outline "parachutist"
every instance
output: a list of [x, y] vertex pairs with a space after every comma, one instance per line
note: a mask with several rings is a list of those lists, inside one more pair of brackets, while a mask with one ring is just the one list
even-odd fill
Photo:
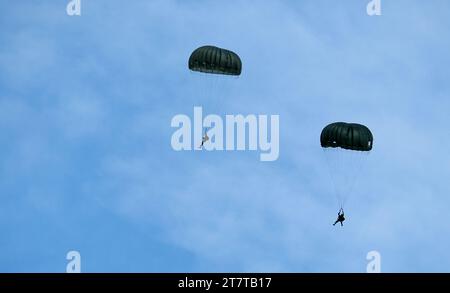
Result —
[[207, 134], [207, 130], [205, 130], [205, 134], [202, 138], [202, 141], [200, 147], [199, 145], [199, 149], [201, 149], [203, 147], [204, 143], [208, 141], [209, 139], [208, 135]]
[[333, 225], [333, 226], [337, 224], [339, 221], [342, 227], [343, 225], [343, 223], [345, 220], [343, 208], [341, 208], [338, 213], [338, 217], [334, 224]]

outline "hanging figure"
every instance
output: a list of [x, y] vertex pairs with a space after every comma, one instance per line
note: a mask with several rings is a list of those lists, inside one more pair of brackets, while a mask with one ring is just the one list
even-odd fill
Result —
[[202, 141], [200, 147], [199, 145], [199, 149], [202, 149], [203, 146], [205, 142], [206, 142], [210, 139], [209, 138], [207, 134], [207, 129], [205, 129], [205, 133], [203, 137], [202, 136]]
[[345, 220], [343, 208], [341, 207], [338, 213], [338, 217], [334, 224], [333, 225], [333, 226], [336, 225], [339, 221], [342, 227], [343, 225], [343, 223]]

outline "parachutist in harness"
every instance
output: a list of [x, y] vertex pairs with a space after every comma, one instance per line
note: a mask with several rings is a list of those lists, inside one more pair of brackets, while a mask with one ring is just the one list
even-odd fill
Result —
[[338, 217], [334, 224], [333, 225], [333, 226], [337, 224], [339, 221], [342, 227], [343, 225], [343, 223], [345, 220], [343, 208], [340, 208], [340, 209], [338, 213]]
[[208, 141], [209, 139], [208, 135], [207, 134], [207, 130], [205, 130], [205, 133], [203, 137], [202, 136], [202, 141], [200, 147], [199, 145], [199, 149], [201, 149], [203, 147], [204, 143]]

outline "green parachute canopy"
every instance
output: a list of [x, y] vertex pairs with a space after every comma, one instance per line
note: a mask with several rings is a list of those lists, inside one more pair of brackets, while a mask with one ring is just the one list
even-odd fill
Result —
[[373, 146], [373, 136], [369, 128], [365, 126], [360, 124], [352, 123], [337, 122], [328, 125], [323, 129], [320, 138], [322, 148], [340, 148], [349, 150], [362, 151], [370, 151]]
[[216, 74], [231, 75], [240, 75], [242, 70], [242, 64], [241, 60], [237, 54], [231, 51], [213, 46], [202, 46], [193, 51], [189, 59], [188, 65], [190, 70], [195, 71], [206, 73]]

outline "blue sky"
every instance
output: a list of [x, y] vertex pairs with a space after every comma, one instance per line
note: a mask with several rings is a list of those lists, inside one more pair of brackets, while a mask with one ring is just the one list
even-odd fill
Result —
[[[338, 1], [186, 1], [83, 1], [82, 17], [68, 17], [65, 12], [66, 1], [0, 1], [0, 272], [65, 272], [67, 251], [74, 250], [81, 252], [83, 272], [365, 272], [367, 252], [374, 250], [381, 252], [383, 272], [450, 272], [450, 223], [447, 216], [450, 207], [449, 102], [450, 3], [445, 0], [422, 1], [414, 0], [382, 1], [382, 17], [368, 17], [364, 0]], [[259, 152], [174, 152], [170, 146], [172, 117], [177, 114], [192, 115], [194, 106], [203, 106], [214, 114], [280, 114], [280, 158], [273, 162], [259, 162]], [[360, 122], [370, 127], [375, 137], [373, 152], [367, 159], [355, 193], [346, 206], [347, 220], [344, 228], [330, 226], [338, 212], [333, 187], [318, 139], [323, 126], [334, 121]], [[244, 63], [241, 78], [224, 81], [222, 98], [214, 101], [198, 94], [201, 80], [187, 69], [187, 60], [192, 50], [208, 43], [237, 51]]]

